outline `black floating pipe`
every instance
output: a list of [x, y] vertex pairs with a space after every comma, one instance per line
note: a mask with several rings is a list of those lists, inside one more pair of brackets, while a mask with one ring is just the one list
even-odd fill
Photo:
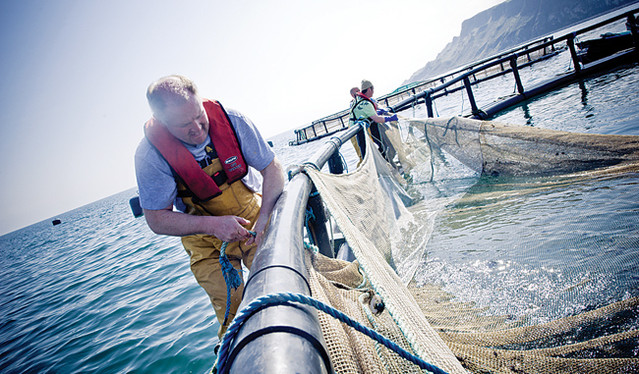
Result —
[[342, 144], [355, 135], [359, 131], [363, 129], [362, 125], [358, 125], [352, 127], [336, 136], [330, 138], [330, 140], [325, 143], [323, 148], [321, 148], [310, 158], [316, 160], [315, 162], [310, 162], [308, 163], [314, 166], [319, 170], [327, 163], [330, 158], [334, 156], [335, 152], [338, 151]]
[[405, 109], [411, 106], [413, 102], [417, 101], [422, 98], [429, 94], [428, 90], [419, 93], [401, 101], [395, 105], [390, 108], [395, 112], [397, 112]]
[[[240, 329], [230, 348], [229, 360], [227, 364], [230, 373], [269, 373], [296, 372], [314, 374], [332, 373], [333, 371], [323, 338], [316, 312], [313, 308], [306, 306], [284, 306], [280, 305], [261, 309], [248, 318]], [[270, 293], [283, 292], [291, 292], [311, 295], [303, 245], [304, 214], [312, 187], [310, 179], [304, 173], [298, 173], [290, 180], [275, 206], [262, 243], [258, 247], [244, 291], [240, 310], [256, 298]], [[363, 126], [354, 126], [335, 137], [331, 138], [313, 157], [316, 161], [310, 164], [320, 169], [338, 151], [340, 146], [359, 131], [363, 131]]]
[[501, 111], [519, 103], [527, 99], [549, 91], [556, 87], [567, 84], [575, 80], [576, 76], [574, 73], [562, 76], [562, 77], [543, 82], [520, 95], [513, 96], [507, 99], [501, 101], [493, 105], [483, 109], [483, 113], [474, 115], [469, 118], [478, 119], [486, 119]]
[[[328, 230], [326, 225], [327, 217], [321, 197], [317, 192], [317, 190], [313, 187], [308, 204], [308, 210], [307, 225], [309, 233], [313, 240], [313, 242], [318, 248], [321, 254], [331, 258], [335, 258], [335, 252], [331, 242]], [[332, 174], [343, 174], [344, 168], [339, 152], [342, 143], [337, 136], [331, 139], [334, 142], [339, 142], [337, 149], [328, 157], [329, 172]]]
[[591, 74], [598, 72], [628, 61], [633, 59], [634, 50], [619, 54], [615, 57], [611, 59], [603, 59], [600, 61], [589, 64], [584, 68], [579, 75], [574, 72], [560, 76], [560, 77], [551, 79], [534, 86], [522, 94], [511, 97], [493, 105], [483, 109], [482, 113], [476, 114], [470, 117], [476, 119], [486, 119], [507, 108], [517, 104], [523, 101], [552, 90], [557, 87], [566, 85], [579, 80], [585, 76]]
[[[227, 365], [230, 373], [267, 373], [298, 372], [323, 374], [333, 372], [315, 309], [305, 306], [285, 306], [281, 305], [264, 308], [258, 311], [244, 322], [232, 344]], [[311, 295], [305, 261], [302, 231], [305, 207], [311, 190], [311, 184], [307, 176], [300, 173], [291, 180], [277, 202], [271, 217], [272, 225], [268, 227], [264, 240], [259, 247], [253, 262], [250, 275], [245, 287], [241, 309], [256, 298], [270, 293], [283, 292], [291, 292]]]

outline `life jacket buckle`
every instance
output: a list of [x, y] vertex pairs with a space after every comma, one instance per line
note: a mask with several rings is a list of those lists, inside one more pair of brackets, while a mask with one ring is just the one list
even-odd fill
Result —
[[220, 170], [220, 171], [215, 172], [211, 177], [215, 183], [219, 186], [220, 186], [228, 180], [228, 178], [224, 170]]

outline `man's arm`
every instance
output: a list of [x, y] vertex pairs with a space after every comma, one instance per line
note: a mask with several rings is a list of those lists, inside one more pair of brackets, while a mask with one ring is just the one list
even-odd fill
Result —
[[175, 211], [169, 206], [164, 209], [156, 210], [143, 209], [147, 223], [153, 232], [160, 235], [183, 236], [197, 234], [213, 235], [223, 241], [229, 242], [248, 239], [247, 245], [260, 240], [274, 206], [284, 187], [284, 175], [279, 160], [275, 157], [271, 163], [261, 172], [263, 179], [263, 194], [260, 214], [255, 224], [254, 229], [257, 234], [255, 238], [251, 236], [246, 227], [243, 227], [251, 222], [241, 217], [235, 216], [197, 216]]
[[[397, 114], [395, 114], [388, 116], [382, 116], [375, 114], [371, 114], [370, 117], [373, 121], [379, 124], [384, 124], [387, 122], [391, 122], [391, 123], [398, 120]], [[388, 128], [388, 125], [384, 125], [385, 128]]]
[[373, 105], [369, 101], [362, 100], [358, 107], [359, 111], [363, 117], [372, 119], [376, 123], [382, 124], [386, 122], [386, 117], [378, 115]]
[[381, 116], [374, 114], [376, 115], [371, 115], [370, 117], [374, 122], [379, 123], [385, 123], [385, 117]]
[[261, 171], [263, 178], [263, 185], [262, 189], [263, 193], [262, 199], [262, 203], [259, 216], [256, 223], [255, 222], [254, 230], [257, 234], [255, 238], [250, 238], [247, 242], [248, 245], [261, 240], [265, 228], [273, 208], [283, 189], [285, 181], [284, 175], [281, 164], [275, 156], [273, 161], [265, 168]]
[[235, 216], [197, 216], [175, 211], [172, 211], [172, 205], [164, 209], [154, 210], [144, 209], [144, 215], [148, 225], [154, 233], [162, 235], [183, 236], [197, 234], [202, 234], [215, 235], [219, 240], [230, 242], [242, 240], [252, 237], [246, 228], [242, 226], [251, 223], [243, 218]]

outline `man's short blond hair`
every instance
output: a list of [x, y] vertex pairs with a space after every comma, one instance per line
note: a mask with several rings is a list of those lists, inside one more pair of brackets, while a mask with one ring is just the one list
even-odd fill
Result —
[[146, 94], [149, 105], [154, 113], [161, 111], [169, 104], [182, 104], [191, 99], [194, 95], [198, 97], [198, 91], [194, 82], [188, 78], [181, 75], [170, 75], [161, 78], [150, 84], [147, 90]]

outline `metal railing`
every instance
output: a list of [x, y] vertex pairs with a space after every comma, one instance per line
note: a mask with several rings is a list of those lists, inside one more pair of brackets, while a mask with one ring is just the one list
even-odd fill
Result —
[[[470, 117], [474, 118], [485, 119], [506, 108], [522, 101], [578, 79], [584, 76], [627, 61], [637, 59], [637, 47], [639, 40], [637, 33], [635, 13], [639, 12], [639, 8], [620, 15], [615, 16], [598, 23], [564, 35], [531, 47], [525, 52], [519, 51], [503, 57], [490, 60], [480, 64], [461, 75], [426, 91], [414, 95], [390, 108], [397, 112], [419, 104], [425, 103], [428, 117], [433, 117], [433, 101], [438, 98], [449, 94], [457, 90], [465, 89], [472, 113]], [[574, 42], [576, 37], [625, 18], [634, 38], [634, 47], [615, 54], [609, 57], [587, 64], [582, 63], [576, 51]], [[532, 86], [528, 89], [524, 87], [519, 74], [519, 69], [531, 63], [519, 65], [518, 61], [527, 53], [548, 48], [557, 49], [558, 44], [566, 44], [561, 49], [569, 48], [573, 69], [560, 76], [554, 77], [545, 82]], [[512, 73], [518, 94], [503, 100], [486, 108], [480, 109], [476, 102], [472, 86], [481, 80], [471, 81], [471, 77], [499, 66], [503, 67], [506, 62], [510, 67], [500, 73], [489, 76], [482, 80], [492, 79], [497, 76]], [[458, 82], [462, 84], [455, 87]]]
[[[435, 87], [439, 84], [449, 81], [480, 65], [492, 60], [496, 60], [507, 54], [509, 55], [517, 51], [521, 52], [522, 57], [526, 59], [525, 65], [529, 65], [551, 57], [558, 53], [553, 47], [540, 49], [532, 49], [537, 45], [552, 40], [552, 37], [544, 37], [511, 49], [502, 53], [464, 66], [454, 70], [416, 84], [412, 84], [405, 88], [401, 88], [391, 93], [380, 97], [376, 100], [388, 108], [414, 95], [424, 92]], [[292, 145], [297, 145], [322, 138], [343, 130], [349, 127], [349, 108], [314, 121], [310, 125], [295, 130], [296, 139], [288, 143]], [[484, 72], [484, 77], [480, 74], [473, 74], [473, 83], [479, 83], [487, 79], [507, 73], [506, 68], [502, 66], [493, 72], [489, 71]]]
[[[485, 119], [504, 109], [517, 103], [579, 79], [584, 76], [618, 64], [637, 59], [637, 46], [639, 42], [637, 31], [635, 14], [639, 12], [639, 7], [559, 37], [546, 36], [516, 47], [420, 83], [377, 98], [379, 103], [398, 112], [419, 104], [425, 104], [428, 117], [434, 117], [433, 103], [436, 99], [456, 92], [465, 89], [471, 110], [471, 118]], [[575, 39], [579, 36], [625, 18], [633, 36], [634, 48], [588, 64], [581, 63], [575, 47]], [[520, 69], [530, 66], [554, 56], [567, 49], [571, 52], [572, 70], [560, 76], [551, 78], [544, 83], [529, 87], [524, 86], [519, 73]], [[349, 110], [347, 109], [315, 121], [311, 125], [295, 130], [296, 139], [291, 141], [291, 145], [301, 144], [333, 134], [348, 127]], [[517, 94], [499, 101], [486, 108], [478, 108], [472, 86], [505, 75], [512, 75]]]

